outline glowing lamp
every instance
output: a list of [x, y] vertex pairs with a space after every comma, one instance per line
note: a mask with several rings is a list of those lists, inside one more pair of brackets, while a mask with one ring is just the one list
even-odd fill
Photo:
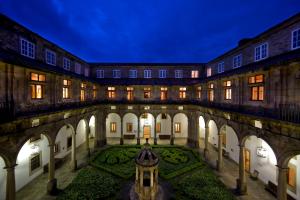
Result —
[[262, 147], [257, 147], [257, 156], [264, 158], [266, 158], [268, 155], [267, 149]]

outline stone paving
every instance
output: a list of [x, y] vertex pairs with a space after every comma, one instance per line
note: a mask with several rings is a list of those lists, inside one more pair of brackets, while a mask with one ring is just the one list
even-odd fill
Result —
[[[48, 174], [42, 174], [17, 192], [17, 200], [52, 200], [56, 197], [47, 195], [46, 190], [47, 182], [47, 178]], [[247, 177], [248, 191], [248, 195], [238, 196], [237, 197], [238, 200], [275, 200], [277, 199], [264, 189], [264, 185], [260, 180], [255, 181]], [[222, 173], [215, 171], [216, 174], [220, 179], [229, 189], [233, 191], [236, 186], [236, 180], [238, 177], [238, 165], [232, 161], [224, 157], [224, 169]], [[73, 173], [69, 165], [70, 161], [67, 161], [63, 166], [56, 170], [56, 176], [58, 183], [58, 188], [63, 189], [71, 183], [73, 179], [77, 175], [78, 171], [74, 172]], [[78, 148], [77, 153], [77, 159], [79, 168], [86, 166], [87, 157], [87, 153], [84, 144]], [[210, 150], [210, 156], [209, 163], [214, 169], [216, 165], [217, 156], [217, 152], [212, 145], [209, 150]], [[175, 141], [175, 144], [186, 144], [186, 140], [182, 140], [178, 139], [180, 140]], [[119, 140], [113, 140], [109, 142], [117, 145]], [[200, 141], [200, 147], [204, 147], [203, 141]], [[131, 144], [136, 144], [136, 141], [127, 142]], [[200, 153], [203, 153], [203, 148], [200, 148]], [[93, 142], [91, 142], [90, 146], [93, 146]], [[141, 140], [141, 144], [145, 143]], [[168, 144], [168, 142], [165, 143]]]

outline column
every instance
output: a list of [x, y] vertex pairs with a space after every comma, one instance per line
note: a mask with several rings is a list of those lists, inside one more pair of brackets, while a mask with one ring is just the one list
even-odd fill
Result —
[[153, 188], [153, 184], [154, 186], [153, 181], [154, 175], [153, 177], [154, 173], [153, 169], [151, 169], [150, 172], [150, 187]]
[[174, 126], [173, 123], [173, 116], [171, 116], [171, 130], [170, 143], [172, 145], [174, 145], [174, 139], [173, 126]]
[[138, 132], [137, 137], [137, 145], [140, 145], [140, 117], [138, 117], [138, 123], [137, 127], [138, 131], [137, 129]]
[[90, 147], [89, 142], [90, 128], [88, 125], [86, 128], [85, 139], [86, 137], [86, 148], [88, 157], [90, 157], [90, 149], [89, 145]]
[[280, 200], [287, 200], [287, 176], [288, 168], [283, 168], [279, 166], [277, 166], [278, 168], [278, 180], [277, 195], [277, 199]]
[[136, 181], [138, 181], [139, 171], [137, 166], [136, 169]]
[[55, 178], [55, 166], [54, 149], [55, 144], [50, 144], [49, 147], [50, 154], [48, 166], [48, 177], [47, 190], [48, 194], [55, 194], [55, 193], [57, 190], [57, 180]]
[[218, 136], [218, 154], [217, 169], [220, 173], [221, 172], [223, 167], [223, 162], [222, 147], [223, 135], [221, 132]]
[[77, 168], [76, 152], [76, 137], [75, 132], [72, 136], [72, 145], [71, 160], [71, 167], [74, 172]]
[[204, 153], [204, 157], [207, 161], [209, 156], [208, 143], [209, 131], [209, 127], [207, 123], [205, 126], [205, 144]]
[[11, 165], [13, 166], [8, 166], [4, 168], [8, 171], [7, 172], [6, 193], [6, 200], [15, 200], [16, 198], [16, 193], [15, 176], [15, 166], [17, 165]]
[[156, 125], [156, 117], [154, 117], [154, 145], [157, 145], [157, 138]]
[[240, 145], [239, 160], [239, 179], [237, 181], [237, 187], [239, 194], [243, 195], [247, 193], [247, 185], [246, 181], [245, 166], [245, 147], [242, 145]]
[[121, 115], [121, 132], [120, 145], [123, 145], [124, 144], [124, 140], [123, 127], [123, 118]]
[[140, 169], [140, 188], [144, 187], [143, 186], [143, 175], [144, 173], [142, 169]]

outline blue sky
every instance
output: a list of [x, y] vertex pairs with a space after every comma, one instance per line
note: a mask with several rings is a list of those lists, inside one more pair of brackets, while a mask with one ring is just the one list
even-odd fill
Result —
[[11, 18], [58, 45], [85, 60], [91, 62], [178, 62], [183, 63], [206, 62], [235, 47], [240, 39], [254, 36], [300, 11], [300, 0], [294, 0], [222, 0], [139, 0], [72, 0], [0, 0], [0, 11]]

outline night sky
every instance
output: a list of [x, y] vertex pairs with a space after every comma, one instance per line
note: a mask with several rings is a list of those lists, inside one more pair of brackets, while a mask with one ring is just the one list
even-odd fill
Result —
[[0, 0], [0, 11], [21, 24], [79, 57], [90, 62], [187, 62], [206, 62], [235, 47], [240, 39], [255, 36], [265, 30], [300, 11], [300, 0], [294, 0], [167, 0]]

